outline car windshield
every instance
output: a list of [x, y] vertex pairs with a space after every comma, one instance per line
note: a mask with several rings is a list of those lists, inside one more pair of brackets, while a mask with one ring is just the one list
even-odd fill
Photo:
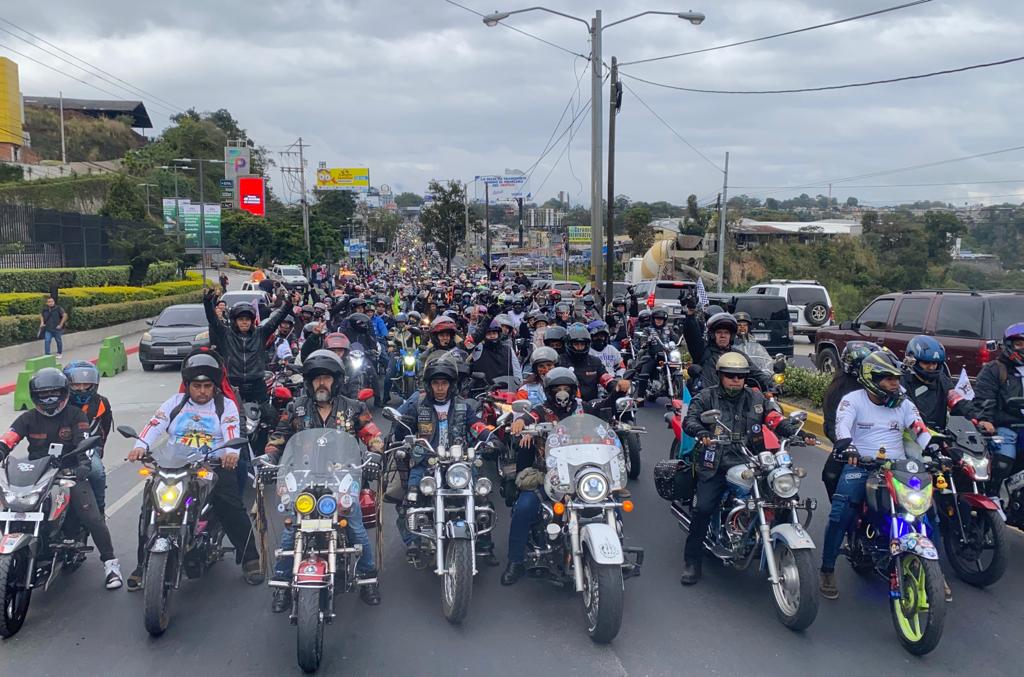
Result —
[[992, 296], [989, 301], [990, 310], [992, 317], [992, 339], [1001, 339], [1006, 328], [1015, 323], [1024, 321], [1024, 295]]
[[670, 300], [679, 301], [680, 293], [685, 291], [690, 285], [671, 283], [659, 283], [655, 289], [655, 299], [662, 300]]
[[560, 485], [567, 487], [580, 469], [590, 466], [602, 468], [610, 478], [612, 489], [624, 487], [625, 467], [621, 443], [616, 433], [606, 421], [588, 414], [577, 416], [570, 416], [554, 424], [554, 428], [546, 440], [546, 455], [548, 468], [556, 470]]
[[229, 307], [238, 302], [246, 302], [250, 303], [255, 299], [259, 302], [266, 302], [266, 295], [261, 291], [243, 292], [228, 292], [220, 298], [227, 303]]
[[347, 502], [341, 497], [348, 493], [357, 504], [361, 482], [361, 469], [356, 467], [362, 463], [361, 447], [359, 441], [349, 433], [335, 429], [318, 428], [301, 431], [290, 438], [285, 448], [278, 471], [277, 490], [282, 506], [289, 507], [297, 495], [315, 486], [330, 490], [343, 506]]
[[165, 309], [153, 326], [160, 327], [189, 326], [205, 326], [207, 322], [204, 311], [202, 307], [192, 307], [172, 306]]
[[300, 269], [296, 267], [281, 267], [280, 270], [282, 275], [291, 276], [299, 276], [303, 274]]

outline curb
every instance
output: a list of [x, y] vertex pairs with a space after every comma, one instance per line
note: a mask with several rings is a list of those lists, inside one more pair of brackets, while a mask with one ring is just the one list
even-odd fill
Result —
[[[10, 394], [14, 392], [16, 388], [16, 383], [11, 383], [9, 384], [0, 385], [0, 396]], [[137, 353], [139, 349], [138, 345], [125, 349], [126, 355], [131, 355]], [[94, 364], [98, 361], [98, 357], [90, 360], [89, 361]]]
[[817, 412], [799, 408], [780, 399], [778, 401], [787, 416], [793, 412], [799, 410], [807, 411], [807, 419], [804, 426], [805, 430], [815, 435], [820, 440], [827, 441], [824, 431], [824, 420], [822, 414]]

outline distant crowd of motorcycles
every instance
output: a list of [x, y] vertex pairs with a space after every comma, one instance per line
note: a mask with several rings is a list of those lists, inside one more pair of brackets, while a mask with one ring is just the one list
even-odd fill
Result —
[[[139, 565], [127, 585], [143, 592], [145, 627], [156, 636], [170, 625], [170, 593], [223, 557], [226, 534], [250, 584], [270, 577], [275, 611], [286, 612], [297, 629], [298, 664], [309, 672], [321, 664], [324, 627], [335, 620], [334, 595], [357, 590], [366, 604], [381, 602], [373, 555], [381, 556], [384, 503], [392, 503], [409, 564], [442, 578], [442, 614], [455, 624], [467, 617], [477, 565], [497, 566], [492, 540], [499, 527], [491, 494], [511, 508], [504, 586], [526, 577], [557, 583], [581, 597], [585, 630], [595, 642], [610, 642], [621, 628], [625, 579], [641, 574], [645, 551], [626, 542], [624, 526], [634, 504], [628, 481], [639, 479], [644, 458], [636, 410], [660, 401], [674, 435], [670, 449], [645, 451], [658, 492], [689, 537], [684, 557], [683, 584], [697, 583], [705, 558], [740, 570], [755, 567], [768, 582], [777, 619], [794, 630], [806, 629], [816, 618], [820, 597], [835, 598], [834, 554], [844, 554], [858, 574], [879, 576], [886, 582], [893, 627], [907, 651], [923, 655], [938, 645], [951, 592], [938, 562], [971, 586], [993, 586], [1007, 569], [1008, 526], [1024, 527], [1024, 477], [1019, 430], [1024, 426], [1024, 322], [1007, 328], [1002, 352], [967, 393], [948, 377], [943, 347], [933, 337], [918, 337], [902, 357], [868, 343], [850, 343], [824, 400], [825, 430], [833, 445], [822, 478], [833, 502], [824, 544], [818, 550], [806, 529], [817, 503], [799, 494], [806, 471], [795, 463], [789, 446], [817, 444], [801, 411], [784, 414], [775, 397], [785, 386], [786, 360], [768, 355], [749, 334], [750, 318], [683, 297], [681, 316], [628, 295], [606, 301], [595, 294], [563, 296], [554, 288], [536, 292], [528, 276], [474, 266], [450, 276], [408, 229], [391, 255], [349, 269], [314, 265], [306, 288], [291, 289], [263, 280], [267, 305], [227, 307], [208, 294], [212, 346], [186, 357], [180, 406], [208, 406], [189, 389], [210, 380], [221, 425], [234, 402], [238, 421], [223, 434], [156, 445], [146, 431], [116, 428], [134, 442], [147, 484], [139, 535]], [[8, 458], [0, 475], [0, 585], [5, 586], [0, 636], [20, 630], [33, 588], [45, 587], [59, 569], [76, 569], [88, 553], [83, 525], [65, 510], [76, 484], [97, 486], [94, 471], [110, 422], [27, 463]], [[230, 511], [248, 483], [255, 489], [250, 536], [239, 543]], [[80, 370], [66, 375], [68, 393], [98, 394], [99, 378]], [[393, 425], [387, 435], [377, 429], [368, 413], [371, 401]], [[37, 406], [60, 387], [56, 380], [32, 390]], [[284, 515], [284, 535], [277, 535], [267, 507]]]

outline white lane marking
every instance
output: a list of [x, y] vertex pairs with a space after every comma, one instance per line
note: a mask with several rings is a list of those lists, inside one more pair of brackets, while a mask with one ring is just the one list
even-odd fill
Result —
[[106, 509], [106, 516], [109, 518], [126, 505], [142, 491], [146, 483], [146, 480], [142, 480]]

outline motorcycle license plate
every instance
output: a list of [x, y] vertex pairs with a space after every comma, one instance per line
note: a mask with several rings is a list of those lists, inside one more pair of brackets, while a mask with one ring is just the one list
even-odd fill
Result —
[[1006, 480], [1006, 485], [1009, 492], [1014, 492], [1024, 487], [1024, 471], [1020, 471]]
[[752, 334], [755, 341], [768, 341], [770, 337], [770, 334], [766, 332], [755, 332]]
[[7, 521], [19, 521], [40, 522], [45, 518], [42, 512], [35, 512], [29, 513], [5, 511], [0, 511], [0, 520]]

